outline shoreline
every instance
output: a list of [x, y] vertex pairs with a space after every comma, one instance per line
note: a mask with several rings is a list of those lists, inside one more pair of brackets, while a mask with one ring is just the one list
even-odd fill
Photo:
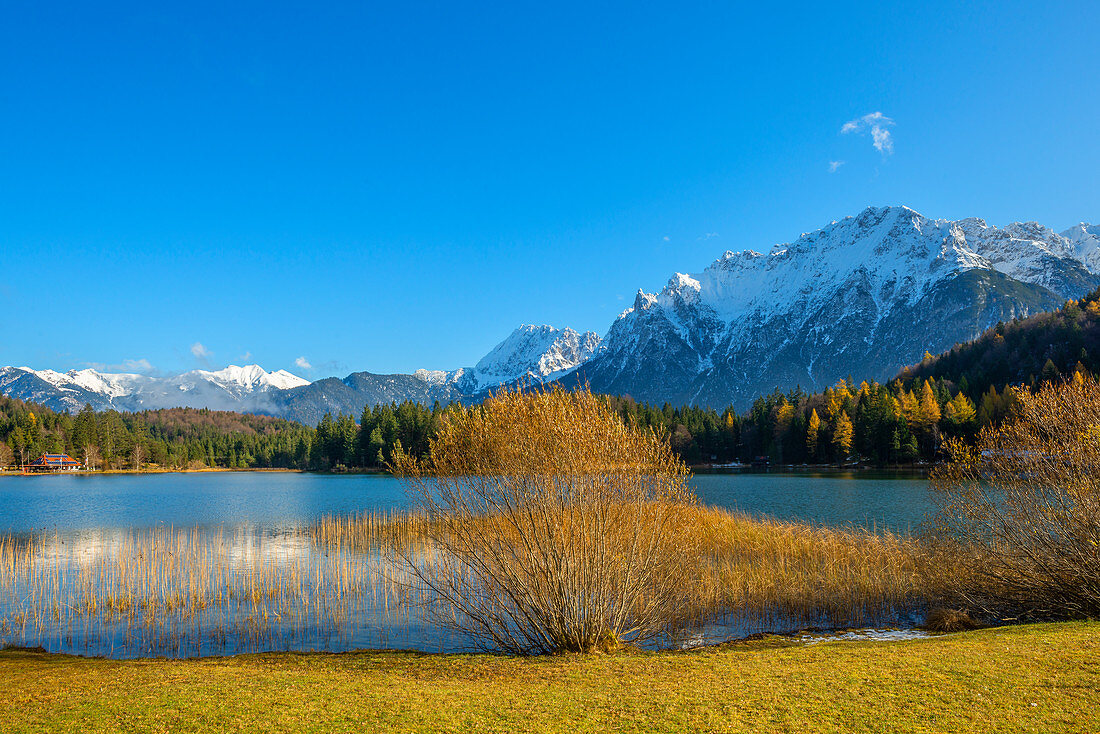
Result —
[[[749, 464], [691, 464], [687, 466], [693, 474], [768, 474], [820, 474], [879, 473], [927, 476], [935, 465], [905, 465], [879, 466], [868, 464], [852, 464], [841, 466], [833, 464], [776, 464], [765, 466], [756, 466]], [[361, 468], [336, 470], [319, 470], [272, 467], [230, 468], [224, 467], [207, 467], [199, 469], [173, 469], [149, 468], [140, 470], [128, 469], [25, 472], [18, 470], [0, 469], [0, 477], [33, 476], [91, 476], [124, 475], [195, 474], [214, 473], [288, 473], [330, 475], [366, 475], [393, 476], [391, 472], [375, 468]]]

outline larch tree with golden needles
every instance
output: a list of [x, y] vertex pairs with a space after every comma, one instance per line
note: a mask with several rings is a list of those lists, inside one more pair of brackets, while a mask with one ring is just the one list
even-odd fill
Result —
[[586, 389], [574, 392], [557, 390], [503, 391], [478, 406], [448, 412], [425, 460], [398, 453], [393, 462], [394, 472], [405, 480], [429, 520], [425, 547], [404, 550], [403, 559], [414, 577], [432, 593], [434, 619], [464, 634], [476, 646], [521, 654], [591, 650], [650, 639], [668, 631], [688, 609], [684, 555], [692, 540], [682, 516], [694, 499], [687, 485], [688, 471], [666, 442], [650, 431], [626, 425], [608, 405]]
[[834, 428], [832, 441], [836, 454], [838, 463], [841, 463], [848, 458], [851, 451], [853, 436], [853, 426], [851, 421], [846, 412], [842, 411], [836, 419]]
[[806, 440], [807, 454], [811, 462], [815, 460], [817, 454], [819, 435], [821, 423], [816, 411], [816, 409], [812, 409], [808, 422]]
[[962, 602], [990, 616], [1079, 617], [1100, 615], [1100, 386], [1094, 377], [1082, 377], [1045, 385], [1035, 392], [1013, 387], [1014, 414], [998, 426], [983, 428], [974, 446], [955, 438], [945, 444], [950, 460], [933, 471], [933, 483], [940, 506], [938, 529], [941, 539], [972, 557], [973, 579], [963, 579], [956, 591]]

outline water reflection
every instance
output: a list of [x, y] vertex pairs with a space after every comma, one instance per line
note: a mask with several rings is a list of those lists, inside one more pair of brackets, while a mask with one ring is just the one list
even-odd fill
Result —
[[320, 546], [304, 531], [274, 532], [243, 526], [228, 530], [95, 531], [63, 535], [10, 537], [0, 541], [0, 645], [44, 648], [48, 651], [117, 657], [214, 655], [266, 650], [343, 650], [359, 648], [413, 648], [430, 651], [463, 649], [462, 641], [427, 624], [418, 613], [420, 588], [380, 551], [366, 552]]

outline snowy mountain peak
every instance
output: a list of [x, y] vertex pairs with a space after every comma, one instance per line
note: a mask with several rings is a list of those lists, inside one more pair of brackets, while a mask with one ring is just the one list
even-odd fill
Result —
[[221, 385], [250, 390], [269, 388], [288, 389], [309, 384], [309, 381], [299, 377], [285, 370], [279, 370], [269, 373], [257, 364], [241, 366], [230, 365], [221, 370], [215, 371], [196, 370], [186, 374]]
[[997, 229], [978, 217], [953, 221], [928, 219], [907, 206], [869, 207], [854, 217], [847, 217], [789, 243], [776, 244], [766, 256], [754, 250], [728, 251], [698, 274], [675, 273], [658, 295], [639, 294], [635, 301], [635, 310], [645, 309], [652, 297], [668, 309], [694, 303], [716, 316], [723, 318], [756, 310], [770, 315], [791, 307], [803, 307], [860, 271], [874, 285], [915, 301], [941, 281], [964, 269], [992, 269], [1023, 281], [1050, 287], [1063, 270], [1077, 268], [1087, 274], [1100, 274], [1100, 235], [1084, 224], [1061, 235], [1035, 222], [1013, 223]]
[[477, 363], [471, 372], [479, 390], [524, 379], [542, 382], [558, 378], [587, 361], [598, 351], [602, 339], [594, 332], [579, 333], [571, 328], [557, 329], [548, 325], [521, 325]]
[[1100, 272], [1100, 225], [1093, 225], [1086, 223], [1081, 223], [1061, 233], [1061, 237], [1065, 239], [1077, 258], [1084, 262], [1091, 272]]

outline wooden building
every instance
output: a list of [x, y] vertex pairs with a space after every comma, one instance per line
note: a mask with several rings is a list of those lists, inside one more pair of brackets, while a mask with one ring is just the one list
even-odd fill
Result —
[[82, 468], [82, 463], [72, 458], [67, 454], [43, 454], [24, 466], [24, 472], [52, 472], [75, 471]]

